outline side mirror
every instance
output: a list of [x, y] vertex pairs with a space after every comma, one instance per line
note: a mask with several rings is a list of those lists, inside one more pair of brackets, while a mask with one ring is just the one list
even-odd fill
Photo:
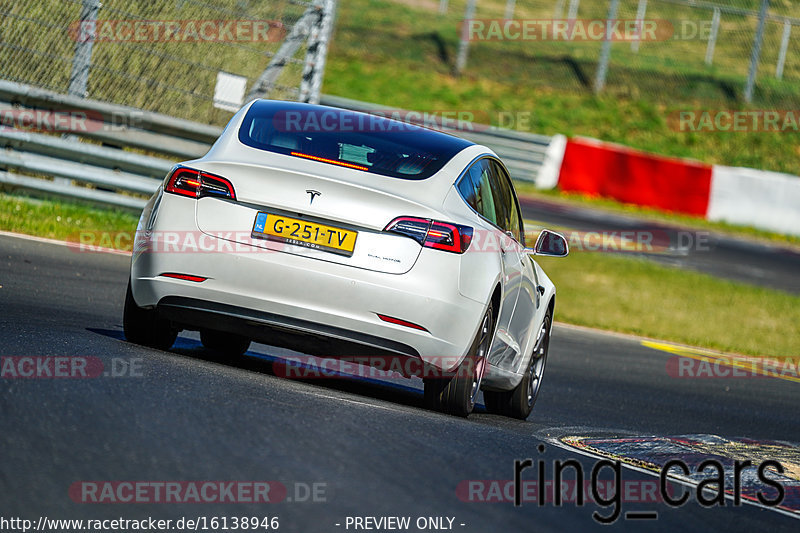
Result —
[[566, 257], [569, 253], [569, 248], [565, 237], [555, 232], [545, 229], [544, 228], [539, 235], [533, 249], [527, 249], [528, 253], [533, 253], [534, 255], [556, 257]]

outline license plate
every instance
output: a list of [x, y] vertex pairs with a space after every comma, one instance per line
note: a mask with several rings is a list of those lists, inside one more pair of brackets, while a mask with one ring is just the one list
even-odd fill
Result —
[[357, 233], [358, 232], [335, 227], [264, 212], [259, 212], [256, 216], [252, 233], [253, 237], [262, 238], [349, 256], [353, 254]]

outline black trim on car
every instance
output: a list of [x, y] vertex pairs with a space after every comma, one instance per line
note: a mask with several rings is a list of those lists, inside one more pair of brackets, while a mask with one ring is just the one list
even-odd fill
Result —
[[367, 334], [347, 330], [342, 328], [231, 305], [180, 296], [166, 296], [159, 301], [156, 307], [160, 316], [185, 329], [209, 329], [239, 334], [258, 342], [300, 351], [307, 354], [328, 357], [338, 357], [372, 355], [400, 355], [420, 359], [420, 355], [414, 348], [399, 342]]

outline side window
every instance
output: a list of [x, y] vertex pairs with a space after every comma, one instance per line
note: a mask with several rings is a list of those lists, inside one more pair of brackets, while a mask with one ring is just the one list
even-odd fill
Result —
[[477, 211], [478, 211], [477, 204], [477, 194], [469, 171], [466, 171], [456, 185], [460, 193], [467, 204]]
[[501, 210], [501, 204], [503, 214], [501, 227], [506, 231], [510, 231], [516, 240], [524, 246], [524, 234], [519, 206], [509, 177], [502, 165], [495, 161], [491, 161], [492, 173], [492, 179], [497, 191], [496, 195], [498, 205], [497, 209], [499, 214]]
[[495, 191], [491, 183], [491, 168], [488, 160], [482, 159], [473, 164], [458, 184], [457, 187], [468, 204], [480, 214], [493, 223], [499, 225], [495, 205], [496, 207]]

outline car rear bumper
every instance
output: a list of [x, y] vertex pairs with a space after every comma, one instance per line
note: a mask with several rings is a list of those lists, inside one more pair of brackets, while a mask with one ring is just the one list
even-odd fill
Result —
[[[485, 305], [460, 295], [458, 288], [459, 256], [436, 250], [423, 249], [415, 266], [407, 274], [387, 274], [244, 245], [237, 245], [235, 252], [207, 253], [183, 249], [180, 253], [138, 251], [133, 255], [131, 273], [132, 291], [137, 304], [144, 307], [156, 306], [163, 315], [186, 329], [215, 327], [238, 332], [265, 343], [297, 346], [299, 350], [320, 355], [340, 356], [343, 348], [360, 355], [365, 350], [416, 357], [436, 367], [448, 370], [459, 363], [469, 349]], [[384, 321], [377, 314], [385, 315], [423, 326], [427, 332]], [[162, 273], [180, 273], [206, 277], [205, 282], [195, 282], [165, 277]]]

